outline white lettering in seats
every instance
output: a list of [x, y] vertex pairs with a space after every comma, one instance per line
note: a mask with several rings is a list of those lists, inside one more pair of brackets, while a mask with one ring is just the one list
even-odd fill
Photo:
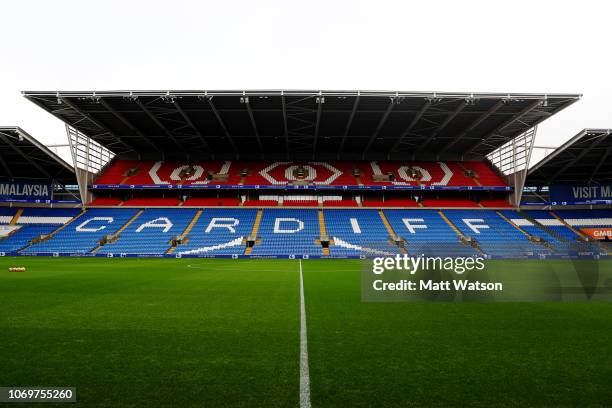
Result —
[[209, 233], [214, 228], [224, 228], [228, 229], [232, 233], [237, 233], [235, 228], [239, 224], [239, 220], [234, 218], [212, 218], [210, 222], [205, 231], [205, 233]]
[[108, 226], [106, 225], [100, 225], [99, 227], [95, 228], [86, 228], [86, 224], [87, 226], [90, 222], [97, 221], [105, 221], [110, 224], [114, 222], [114, 218], [112, 217], [93, 217], [83, 222], [83, 223], [77, 226], [75, 230], [81, 232], [97, 232], [102, 230], [106, 228]]
[[141, 232], [145, 228], [163, 228], [163, 232], [165, 233], [169, 231], [173, 227], [173, 223], [166, 217], [160, 217], [142, 224], [136, 230], [136, 232]]
[[487, 229], [491, 228], [488, 225], [484, 224], [478, 225], [474, 223], [484, 223], [484, 219], [462, 219], [463, 221], [474, 233], [479, 234], [481, 229]]
[[403, 218], [402, 220], [404, 224], [408, 230], [411, 234], [415, 234], [416, 233], [415, 229], [427, 229], [427, 225], [417, 224], [411, 224], [414, 222], [424, 223], [424, 218]]
[[[294, 218], [276, 218], [274, 226], [274, 233], [283, 233], [291, 234], [296, 233], [304, 229], [304, 224], [301, 220]], [[291, 229], [289, 228], [281, 228], [281, 223], [294, 223], [295, 227]]]

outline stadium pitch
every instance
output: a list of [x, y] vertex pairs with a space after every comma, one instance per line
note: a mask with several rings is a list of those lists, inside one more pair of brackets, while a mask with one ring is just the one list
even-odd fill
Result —
[[[612, 404], [612, 302], [429, 302], [369, 303], [361, 301], [360, 260], [302, 260], [305, 316], [300, 311], [300, 261], [294, 260], [35, 258], [0, 258], [0, 384], [15, 386], [76, 386], [78, 406], [300, 406], [301, 317], [307, 322], [308, 376], [312, 406], [604, 406]], [[541, 261], [495, 261], [495, 268], [502, 270], [536, 270]], [[8, 267], [18, 264], [28, 267], [25, 273], [8, 273]], [[560, 268], [571, 268], [571, 261], [548, 261]]]

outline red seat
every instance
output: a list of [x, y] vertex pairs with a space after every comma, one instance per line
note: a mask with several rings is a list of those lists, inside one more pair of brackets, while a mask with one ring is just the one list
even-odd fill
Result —
[[100, 197], [93, 200], [88, 204], [91, 206], [118, 206], [122, 201], [118, 198], [114, 198]]
[[[130, 169], [138, 167], [144, 163], [134, 160], [116, 160], [111, 163], [99, 176], [95, 181], [94, 184], [119, 184], [126, 178], [126, 174]], [[126, 181], [126, 184], [130, 184], [130, 183]]]
[[390, 200], [381, 201], [375, 200], [377, 201], [364, 201], [363, 204], [364, 207], [409, 207], [407, 208], [420, 207], [416, 201], [409, 199], [388, 199]]
[[490, 200], [484, 200], [480, 201], [480, 204], [485, 207], [489, 207], [508, 208], [513, 208], [513, 207], [507, 200], [503, 199], [492, 199]]
[[190, 198], [186, 200], [183, 204], [183, 206], [192, 207], [204, 207], [227, 206], [239, 206], [241, 201], [237, 198], [226, 198], [228, 197], [220, 198], [204, 198], [198, 197], [196, 198]]
[[488, 162], [480, 161], [474, 162], [467, 162], [463, 163], [464, 167], [475, 172], [476, 178], [482, 185], [487, 186], [506, 186], [507, 184], [504, 180], [491, 166]]
[[314, 207], [318, 206], [318, 201], [316, 200], [284, 200], [283, 202], [283, 206], [288, 207]]
[[176, 206], [179, 204], [179, 200], [175, 198], [134, 198], [124, 202], [124, 206], [139, 206], [143, 207], [164, 206]]
[[[476, 186], [480, 184], [486, 186], [506, 186], [507, 184], [492, 166], [487, 161], [467, 162], [399, 161], [315, 161], [311, 162], [237, 161], [204, 161], [194, 162], [168, 161], [164, 162], [124, 160], [119, 159], [111, 163], [98, 178], [95, 184], [112, 184], [145, 185], [157, 184], [188, 185], [206, 184], [213, 185], [268, 185], [287, 186], [295, 182], [295, 171], [291, 174], [291, 166], [303, 166], [315, 172], [304, 172], [303, 181], [312, 185], [357, 186], [357, 180], [353, 174], [354, 170], [359, 169], [361, 183], [366, 186], [421, 185], [444, 184], [450, 186]], [[382, 174], [390, 174], [394, 176], [393, 181], [374, 181], [375, 169]], [[194, 171], [189, 177], [178, 180], [181, 168], [193, 167]], [[421, 173], [420, 180], [410, 179], [408, 167], [415, 169]], [[208, 173], [225, 175], [224, 180], [207, 180]], [[136, 174], [126, 178], [127, 172], [133, 168], [138, 168]], [[474, 177], [466, 176], [465, 169], [473, 171]], [[244, 170], [247, 175], [243, 177], [240, 175]]]
[[323, 206], [326, 207], [358, 207], [358, 203], [354, 200], [325, 200], [327, 201], [323, 201]]
[[462, 199], [423, 199], [422, 204], [426, 207], [448, 207], [455, 208], [460, 207], [477, 208], [480, 206], [475, 202], [470, 200]]
[[270, 200], [249, 200], [244, 202], [243, 206], [248, 207], [273, 207], [278, 206], [278, 201]]

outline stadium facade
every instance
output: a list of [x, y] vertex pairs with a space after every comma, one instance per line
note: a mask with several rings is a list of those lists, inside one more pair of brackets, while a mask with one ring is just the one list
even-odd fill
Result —
[[[608, 257], [612, 222], [612, 197], [607, 196], [612, 176], [609, 169], [612, 140], [609, 130], [587, 129], [528, 170], [538, 124], [578, 100], [581, 95], [322, 91], [121, 91], [113, 92], [24, 92], [24, 96], [65, 123], [74, 166], [68, 165], [19, 128], [4, 128], [0, 133], [4, 187], [9, 193], [0, 207], [0, 254], [9, 255], [188, 257], [356, 257], [401, 254], [441, 256], [481, 255], [490, 258]], [[32, 195], [46, 186], [52, 194]]]

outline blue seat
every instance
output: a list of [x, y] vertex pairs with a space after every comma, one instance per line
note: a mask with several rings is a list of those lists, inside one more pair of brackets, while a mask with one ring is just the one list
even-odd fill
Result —
[[388, 253], [393, 254], [399, 253], [399, 248], [388, 241], [391, 237], [384, 224], [377, 210], [342, 209], [338, 210], [324, 210], [326, 229], [329, 238], [335, 240], [335, 245], [330, 246], [330, 254], [339, 256], [362, 255], [371, 255]]
[[10, 237], [0, 240], [0, 252], [8, 253], [15, 252], [29, 245], [30, 241], [42, 235], [49, 234], [59, 227], [55, 224], [32, 224], [28, 225], [17, 226], [19, 229], [11, 234]]
[[[526, 222], [520, 214], [514, 211], [503, 211], [502, 213], [511, 220], [519, 220], [524, 224], [519, 226], [531, 235], [540, 237], [548, 242], [557, 253], [564, 253], [570, 250], [570, 243], [576, 243], [578, 237], [575, 233], [560, 222], [547, 211], [537, 210], [528, 210], [523, 213], [534, 219], [539, 223], [545, 226], [545, 228], [557, 234], [557, 236], [548, 232], [528, 221]], [[566, 240], [559, 239], [558, 236], [560, 236]]]
[[458, 235], [447, 223], [441, 216], [437, 210], [384, 210], [388, 220], [397, 235], [402, 238], [407, 242], [407, 250], [412, 255], [417, 256], [422, 254], [426, 256], [471, 256], [479, 253], [475, 249], [462, 243]]
[[252, 254], [261, 256], [272, 255], [322, 255], [322, 247], [314, 241], [319, 238], [320, 234], [317, 211], [313, 209], [264, 209], [263, 214], [258, 233], [261, 243], [253, 247]]
[[[518, 223], [528, 234], [542, 236], [551, 246], [535, 243], [493, 210], [482, 209], [468, 210], [442, 210], [462, 234], [475, 238], [485, 254], [495, 257], [516, 258], [577, 252], [596, 248], [579, 240], [576, 234], [547, 211], [527, 211], [526, 214], [544, 224], [553, 233], [532, 224], [518, 212], [511, 210], [499, 211], [503, 216]], [[7, 253], [18, 251], [26, 254], [39, 253], [90, 253], [105, 236], [113, 235], [129, 221], [139, 210], [130, 208], [95, 208], [88, 211], [48, 240], [28, 246], [34, 238], [51, 233], [80, 213], [81, 209], [26, 208], [19, 218], [17, 228], [11, 235], [0, 240], [0, 252]], [[252, 232], [258, 210], [251, 208], [206, 208], [188, 234], [186, 242], [176, 248], [175, 255], [241, 255], [245, 253], [246, 239]], [[323, 251], [317, 240], [320, 236], [318, 209], [264, 209], [258, 232], [259, 241], [253, 248], [251, 254], [255, 256], [322, 255]], [[400, 249], [394, 244], [377, 209], [324, 209], [324, 216], [327, 235], [335, 243], [330, 246], [330, 256], [350, 256], [399, 253]], [[476, 249], [461, 243], [457, 233], [449, 226], [437, 210], [426, 209], [383, 210], [395, 234], [405, 241], [408, 253], [413, 256], [469, 256], [481, 254]], [[199, 210], [194, 208], [147, 208], [119, 234], [117, 240], [99, 248], [99, 253], [160, 255], [168, 251], [174, 237], [181, 236]], [[563, 210], [555, 212], [575, 228], [612, 225], [612, 210]], [[10, 223], [18, 209], [2, 207], [0, 211], [0, 225]]]
[[197, 209], [168, 209], [153, 208], [145, 210], [125, 229], [120, 234], [117, 241], [104, 245], [97, 253], [132, 254], [164, 254], [171, 246], [170, 241], [175, 237], [181, 235], [196, 214]]
[[[67, 222], [81, 211], [78, 209], [31, 208], [24, 208], [17, 222], [16, 226], [18, 229], [7, 238], [0, 240], [0, 252], [10, 253], [15, 252], [29, 245], [32, 240], [41, 236], [50, 234], [63, 224]], [[14, 208], [8, 209], [4, 208], [0, 208], [0, 219], [6, 222], [6, 217], [12, 219], [17, 210]]]
[[500, 216], [495, 211], [487, 210], [443, 210], [443, 212], [464, 235], [475, 238], [479, 243], [481, 249], [487, 254], [492, 256], [513, 258], [518, 257], [534, 256], [550, 254], [550, 250], [541, 244], [537, 244], [529, 240], [529, 238]]
[[51, 252], [87, 253], [93, 250], [104, 236], [113, 234], [123, 226], [131, 218], [139, 211], [135, 209], [90, 209], [82, 216], [65, 228], [60, 231], [50, 240], [33, 245], [25, 250], [24, 253]]
[[188, 235], [188, 243], [178, 246], [175, 253], [183, 255], [243, 255], [246, 246], [243, 240], [248, 237], [252, 229], [257, 213], [257, 209], [216, 209], [208, 208], [203, 210], [202, 214]]

